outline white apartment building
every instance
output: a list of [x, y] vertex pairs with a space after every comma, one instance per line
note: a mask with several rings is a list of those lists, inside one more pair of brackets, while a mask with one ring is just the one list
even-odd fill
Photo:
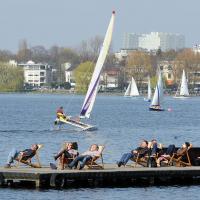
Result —
[[162, 51], [167, 51], [172, 49], [177, 50], [181, 49], [185, 47], [185, 39], [183, 35], [179, 34], [168, 33], [158, 32], [150, 32], [152, 33], [145, 34], [141, 34], [127, 33], [124, 35], [123, 42], [123, 47], [125, 47], [127, 49], [134, 49], [138, 48], [145, 49], [149, 51], [156, 50], [160, 48], [161, 48]]
[[28, 84], [34, 87], [38, 87], [42, 86], [47, 83], [51, 83], [52, 79], [52, 67], [50, 65], [41, 63], [37, 63], [37, 64], [32, 61], [28, 61], [27, 63], [19, 64], [17, 65], [23, 67], [24, 71], [24, 83]]
[[137, 49], [139, 46], [139, 36], [141, 35], [134, 33], [124, 33], [123, 38], [123, 47], [121, 48], [126, 49]]

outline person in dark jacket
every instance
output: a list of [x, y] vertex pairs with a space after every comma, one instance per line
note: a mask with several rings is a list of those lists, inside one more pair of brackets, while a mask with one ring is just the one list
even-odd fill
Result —
[[131, 151], [131, 152], [123, 154], [121, 158], [117, 163], [118, 167], [122, 167], [120, 166], [123, 165], [125, 166], [130, 159], [135, 159], [138, 155], [139, 153], [139, 158], [141, 158], [145, 156], [148, 152], [149, 151], [148, 146], [148, 141], [144, 140], [143, 139], [141, 143], [140, 143], [139, 147], [138, 147], [134, 150]]
[[31, 144], [31, 148], [23, 150], [24, 151], [19, 151], [14, 148], [11, 151], [8, 156], [7, 161], [5, 167], [6, 168], [10, 168], [12, 163], [15, 161], [13, 160], [22, 161], [27, 161], [32, 159], [30, 158], [33, 158], [36, 154], [37, 148], [38, 150], [38, 146], [37, 144], [33, 144], [32, 146]]

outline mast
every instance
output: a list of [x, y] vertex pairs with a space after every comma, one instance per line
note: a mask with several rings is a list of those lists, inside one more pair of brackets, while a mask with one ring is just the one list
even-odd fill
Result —
[[97, 61], [88, 89], [80, 114], [80, 117], [85, 118], [89, 118], [94, 104], [98, 89], [99, 84], [100, 74], [106, 58], [110, 45], [112, 37], [113, 30], [114, 24], [115, 15], [115, 11], [113, 11], [112, 14], [110, 22], [104, 39], [103, 45], [102, 47]]

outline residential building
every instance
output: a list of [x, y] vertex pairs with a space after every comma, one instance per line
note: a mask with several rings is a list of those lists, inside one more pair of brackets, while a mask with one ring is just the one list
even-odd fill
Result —
[[124, 33], [123, 38], [123, 49], [137, 49], [139, 46], [138, 47], [139, 43], [139, 34], [131, 33]]
[[120, 72], [120, 68], [114, 67], [110, 68], [104, 69], [102, 73], [101, 72], [100, 81], [100, 86], [103, 88], [117, 88], [119, 86], [118, 81]]
[[49, 65], [45, 63], [35, 63], [32, 61], [27, 61], [29, 62], [25, 63], [18, 64], [18, 66], [23, 67], [24, 71], [24, 83], [27, 84], [28, 84], [34, 87], [39, 87], [49, 83], [51, 83], [52, 79], [52, 67]]
[[165, 82], [169, 87], [169, 85], [173, 85], [174, 83], [174, 76], [173, 72], [174, 66], [174, 61], [161, 61], [159, 62], [158, 63], [158, 69], [161, 71], [164, 78], [166, 82]]

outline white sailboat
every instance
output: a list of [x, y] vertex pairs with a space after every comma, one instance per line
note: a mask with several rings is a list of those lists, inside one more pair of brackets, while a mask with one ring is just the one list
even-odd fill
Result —
[[132, 76], [131, 81], [128, 86], [125, 92], [124, 96], [127, 97], [134, 97], [139, 96], [139, 92], [135, 81], [133, 77]]
[[161, 74], [159, 71], [159, 75], [157, 83], [154, 94], [151, 104], [149, 108], [150, 111], [163, 111], [165, 110], [161, 108], [161, 105], [163, 97], [163, 84]]
[[148, 85], [147, 98], [143, 99], [146, 101], [150, 102], [151, 100], [152, 93], [151, 90], [151, 85], [150, 78], [148, 75]]
[[[84, 102], [82, 106], [80, 114], [80, 118], [89, 118], [95, 101], [98, 89], [100, 77], [100, 74], [103, 66], [110, 47], [114, 25], [115, 15], [115, 11], [113, 11], [112, 14], [110, 21], [104, 40], [97, 62], [95, 66], [94, 70], [88, 89]], [[67, 120], [64, 119], [58, 120], [62, 123], [70, 124], [70, 125], [78, 127], [84, 130], [91, 130], [95, 128], [94, 126], [88, 124], [82, 123], [84, 122], [74, 120], [71, 118], [70, 118]]]
[[175, 98], [187, 98], [189, 97], [188, 84], [185, 73], [185, 70], [183, 70], [181, 82], [180, 90], [179, 92], [179, 87], [174, 97]]

